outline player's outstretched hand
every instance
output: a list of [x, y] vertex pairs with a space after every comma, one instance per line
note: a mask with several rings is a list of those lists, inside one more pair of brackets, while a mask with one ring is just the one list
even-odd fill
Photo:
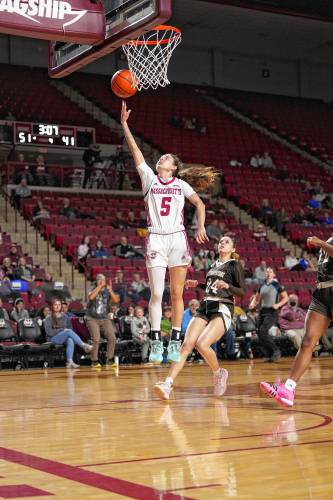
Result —
[[195, 288], [198, 284], [198, 280], [186, 280], [185, 283], [185, 287], [186, 289], [191, 288]]
[[229, 284], [222, 280], [217, 280], [219, 281], [216, 281], [215, 285], [217, 289], [227, 289], [229, 288]]
[[121, 116], [121, 124], [124, 125], [126, 124], [130, 115], [131, 111], [132, 110], [127, 110], [127, 106], [125, 101], [123, 99], [122, 103]]
[[195, 238], [197, 243], [202, 244], [209, 240], [208, 236], [207, 236], [205, 228], [199, 228], [196, 233], [196, 234]]
[[321, 247], [323, 242], [322, 240], [315, 236], [312, 236], [307, 238], [307, 245], [310, 247]]

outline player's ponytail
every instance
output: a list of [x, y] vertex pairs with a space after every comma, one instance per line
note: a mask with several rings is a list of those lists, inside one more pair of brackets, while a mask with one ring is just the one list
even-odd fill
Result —
[[183, 164], [178, 156], [171, 154], [169, 155], [172, 157], [177, 168], [177, 175], [182, 179], [191, 185], [195, 191], [202, 192], [207, 191], [211, 188], [220, 172], [217, 171], [214, 167], [210, 167], [200, 164]]
[[233, 259], [239, 260], [240, 259], [240, 255], [236, 252], [232, 252], [231, 257]]

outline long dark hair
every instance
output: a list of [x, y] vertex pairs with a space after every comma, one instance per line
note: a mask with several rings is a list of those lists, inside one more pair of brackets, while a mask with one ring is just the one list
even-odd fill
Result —
[[195, 191], [202, 192], [209, 190], [211, 188], [220, 172], [217, 171], [214, 167], [201, 164], [183, 164], [179, 157], [173, 154], [170, 154], [177, 168], [177, 175], [182, 179], [187, 182], [192, 186]]
[[56, 329], [59, 328], [60, 328], [59, 318], [58, 317], [55, 313], [53, 309], [55, 303], [59, 302], [61, 304], [61, 300], [56, 298], [52, 300], [51, 305], [51, 312], [52, 328]]

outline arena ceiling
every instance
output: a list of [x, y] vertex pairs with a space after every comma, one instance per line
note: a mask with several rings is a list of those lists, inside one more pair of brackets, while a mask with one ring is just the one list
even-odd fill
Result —
[[[182, 29], [184, 33], [183, 41], [184, 45], [205, 48], [219, 48], [225, 52], [246, 54], [266, 58], [273, 57], [285, 60], [298, 60], [321, 64], [333, 64], [333, 25], [327, 17], [326, 21], [311, 18], [310, 14], [305, 17], [300, 17], [272, 12], [229, 5], [233, 0], [225, 0], [173, 0], [173, 14], [171, 22]], [[332, 13], [333, 20], [333, 1], [316, 0], [318, 4], [317, 15], [330, 2], [328, 12]], [[253, 4], [265, 3], [265, 5], [293, 3], [284, 1], [273, 1], [259, 2], [252, 1], [246, 2]], [[297, 6], [301, 5], [314, 8], [314, 2], [299, 0]]]

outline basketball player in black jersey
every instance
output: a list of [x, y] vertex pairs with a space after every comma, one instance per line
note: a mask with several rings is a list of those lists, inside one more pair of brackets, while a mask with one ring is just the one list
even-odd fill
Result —
[[305, 335], [303, 339], [302, 344], [295, 358], [288, 378], [284, 384], [278, 380], [275, 384], [270, 384], [266, 382], [261, 382], [260, 387], [262, 392], [272, 398], [280, 404], [289, 407], [293, 406], [296, 386], [298, 381], [310, 365], [313, 351], [320, 338], [326, 331], [333, 318], [333, 236], [325, 242], [314, 236], [307, 238], [308, 246], [320, 248], [316, 289], [313, 291], [312, 300], [309, 307], [305, 323]]
[[205, 289], [205, 295], [194, 318], [190, 322], [185, 335], [185, 339], [180, 351], [181, 357], [180, 361], [173, 364], [165, 381], [157, 383], [154, 388], [154, 394], [161, 399], [168, 400], [174, 380], [183, 367], [189, 354], [196, 348], [207, 362], [214, 373], [214, 393], [216, 397], [222, 396], [226, 389], [228, 374], [226, 369], [220, 368], [215, 352], [210, 346], [216, 342], [224, 335], [231, 325], [233, 313], [235, 296], [243, 296], [245, 292], [244, 275], [243, 268], [238, 261], [239, 257], [236, 253], [234, 241], [229, 237], [222, 237], [218, 245], [219, 259], [213, 263], [207, 274], [205, 284], [199, 284], [197, 280], [186, 280], [187, 289], [197, 287]]

